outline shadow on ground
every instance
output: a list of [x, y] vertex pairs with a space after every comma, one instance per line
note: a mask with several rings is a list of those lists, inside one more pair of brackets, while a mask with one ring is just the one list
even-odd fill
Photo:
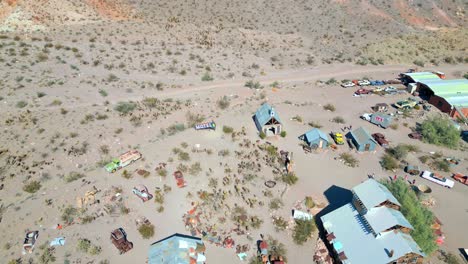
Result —
[[315, 217], [315, 219], [319, 233], [320, 238], [324, 239], [324, 232], [323, 225], [321, 221], [320, 217], [327, 214], [348, 203], [351, 202], [353, 194], [350, 190], [334, 185], [333, 185], [324, 192], [324, 195], [328, 201], [329, 205], [320, 211]]

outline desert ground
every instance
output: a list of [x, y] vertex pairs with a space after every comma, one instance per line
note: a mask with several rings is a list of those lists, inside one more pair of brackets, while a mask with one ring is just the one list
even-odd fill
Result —
[[[291, 235], [294, 224], [290, 211], [308, 195], [316, 202], [315, 214], [329, 210], [349, 199], [347, 191], [374, 173], [377, 179], [406, 175], [402, 170], [386, 171], [378, 164], [385, 150], [378, 146], [375, 152], [360, 154], [345, 145], [319, 152], [305, 153], [298, 137], [312, 128], [310, 123], [319, 124], [324, 132], [341, 131], [344, 126], [365, 127], [372, 133], [383, 132], [393, 146], [402, 143], [417, 145], [420, 150], [407, 156], [410, 162], [425, 168], [419, 157], [435, 152], [462, 160], [452, 171], [468, 174], [467, 144], [463, 141], [457, 150], [427, 144], [407, 137], [415, 125], [429, 116], [443, 115], [436, 109], [414, 111], [410, 116], [398, 116], [395, 127], [384, 130], [358, 117], [377, 103], [392, 103], [407, 98], [409, 94], [352, 96], [356, 88], [342, 88], [339, 84], [346, 79], [393, 79], [409, 68], [444, 71], [449, 79], [460, 78], [468, 72], [466, 3], [462, 1], [272, 1], [127, 1], [9, 0], [0, 2], [0, 224], [3, 237], [0, 255], [7, 263], [146, 263], [149, 244], [175, 233], [191, 234], [183, 218], [191, 208], [201, 215], [199, 224], [215, 238], [232, 237], [237, 245], [247, 245], [249, 259], [256, 255], [255, 243], [262, 233], [284, 244], [288, 263], [311, 263], [318, 232], [302, 246], [296, 245]], [[441, 221], [446, 238], [442, 249], [455, 254], [468, 244], [468, 237], [461, 227], [468, 220], [467, 187], [460, 184], [449, 190], [418, 177], [409, 177], [431, 187], [435, 204], [430, 208]], [[284, 124], [286, 136], [261, 139], [251, 116], [264, 101], [273, 105]], [[270, 144], [293, 154], [293, 171], [299, 180], [290, 186], [281, 180], [282, 168], [268, 151]], [[235, 248], [225, 248], [205, 239], [207, 263], [247, 263], [237, 257]], [[108, 173], [103, 166], [131, 148], [140, 151], [144, 158], [114, 173]], [[110, 231], [123, 227], [135, 248], [121, 256], [109, 239]], [[25, 231], [40, 230], [34, 253], [22, 255]], [[145, 216], [154, 226], [154, 235], [145, 239], [140, 235], [135, 220]], [[143, 183], [155, 197], [145, 203], [132, 193], [132, 187]], [[358, 167], [349, 167], [337, 157], [342, 153], [351, 153], [359, 162]], [[195, 131], [193, 124], [215, 120], [216, 131]], [[172, 173], [177, 170], [183, 171], [187, 186], [179, 189]], [[66, 237], [66, 244], [47, 251], [49, 242], [56, 237]], [[76, 202], [91, 190], [95, 199], [84, 205]], [[234, 230], [243, 214], [249, 217], [248, 227]], [[78, 247], [83, 240], [91, 242], [90, 251]], [[435, 254], [427, 258], [427, 263], [442, 263]], [[263, 184], [272, 179], [278, 184], [270, 189]], [[284, 221], [281, 227], [272, 220], [279, 217]], [[326, 104], [334, 105], [335, 111], [323, 109]], [[343, 124], [333, 121], [335, 117], [344, 118]], [[439, 172], [450, 178], [450, 172]], [[228, 126], [234, 131], [222, 131]], [[163, 162], [166, 168], [157, 169]]]

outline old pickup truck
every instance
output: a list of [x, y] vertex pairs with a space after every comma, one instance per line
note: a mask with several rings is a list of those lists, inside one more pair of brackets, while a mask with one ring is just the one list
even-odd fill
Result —
[[108, 163], [105, 167], [105, 169], [109, 172], [114, 172], [117, 170], [127, 166], [135, 161], [140, 159], [142, 156], [142, 154], [136, 150], [130, 150], [123, 154], [118, 158], [113, 159], [112, 162]]

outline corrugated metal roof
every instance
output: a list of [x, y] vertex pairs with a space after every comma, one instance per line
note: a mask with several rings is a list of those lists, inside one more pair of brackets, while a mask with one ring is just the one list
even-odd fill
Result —
[[[408, 253], [415, 253], [424, 256], [415, 242], [410, 236], [403, 234], [399, 231], [396, 233], [392, 231], [376, 236], [366, 228], [367, 223], [358, 212], [351, 203], [349, 203], [321, 217], [324, 227], [329, 234], [333, 233], [335, 237], [332, 243], [340, 243], [342, 247], [341, 251], [345, 253], [348, 259], [345, 263], [374, 264], [385, 264], [393, 261]], [[391, 250], [395, 250], [392, 257], [388, 256]]]
[[366, 129], [362, 127], [360, 127], [355, 130], [351, 132], [350, 132], [352, 137], [354, 138], [359, 145], [362, 145], [369, 141], [374, 141], [374, 143], [376, 143], [375, 140], [374, 140]]
[[380, 207], [376, 208], [372, 208], [365, 214], [365, 218], [376, 234], [381, 233], [381, 232], [398, 225], [404, 227], [408, 228], [413, 229], [412, 225], [408, 221], [403, 215], [400, 211], [386, 207]]
[[369, 179], [356, 186], [352, 189], [354, 193], [361, 201], [366, 208], [368, 210], [388, 200], [394, 204], [401, 206], [401, 205], [398, 201], [391, 193], [387, 188], [375, 180], [373, 179]]
[[257, 111], [256, 110], [255, 117], [257, 121], [260, 126], [264, 126], [273, 116], [278, 122], [282, 123], [277, 112], [275, 111], [273, 107], [272, 107], [267, 103], [264, 103]]
[[329, 142], [327, 135], [320, 130], [316, 128], [314, 128], [304, 134], [305, 137], [308, 142], [311, 142], [316, 140], [319, 138], [321, 138]]
[[394, 261], [403, 256], [409, 253], [415, 253], [424, 257], [425, 255], [421, 249], [410, 235], [400, 232], [395, 232], [387, 232], [376, 238], [383, 245], [384, 245], [387, 252], [393, 251], [394, 252], [393, 256], [389, 262]]
[[434, 92], [434, 94], [438, 96], [443, 98], [452, 105], [463, 106], [468, 106], [468, 79], [455, 79], [453, 80], [439, 80], [421, 81], [419, 82], [425, 85]]
[[177, 234], [173, 235], [156, 242], [150, 245], [149, 252], [149, 264], [191, 264], [190, 259], [197, 261], [195, 263], [199, 264], [203, 263], [204, 256], [194, 251], [197, 249], [197, 245], [203, 245], [203, 241], [199, 238], [175, 233]]
[[406, 76], [411, 77], [414, 81], [415, 82], [420, 82], [430, 80], [440, 80], [440, 77], [437, 75], [431, 72], [416, 72], [412, 73], [405, 73]]

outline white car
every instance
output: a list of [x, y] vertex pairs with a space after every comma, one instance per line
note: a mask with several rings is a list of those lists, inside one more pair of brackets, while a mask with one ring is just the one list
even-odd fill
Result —
[[359, 80], [358, 83], [359, 86], [366, 86], [370, 85], [370, 81], [368, 80]]
[[454, 181], [451, 180], [441, 176], [435, 173], [433, 173], [429, 171], [423, 171], [421, 175], [421, 177], [438, 184], [448, 188], [453, 188], [454, 184]]
[[370, 121], [371, 119], [372, 114], [370, 113], [365, 113], [360, 116], [363, 120]]
[[346, 82], [344, 83], [343, 83], [340, 85], [344, 88], [354, 87], [356, 85], [354, 83], [350, 82]]
[[392, 86], [390, 86], [386, 88], [385, 89], [384, 91], [388, 93], [393, 92], [397, 92], [397, 89], [394, 87]]

